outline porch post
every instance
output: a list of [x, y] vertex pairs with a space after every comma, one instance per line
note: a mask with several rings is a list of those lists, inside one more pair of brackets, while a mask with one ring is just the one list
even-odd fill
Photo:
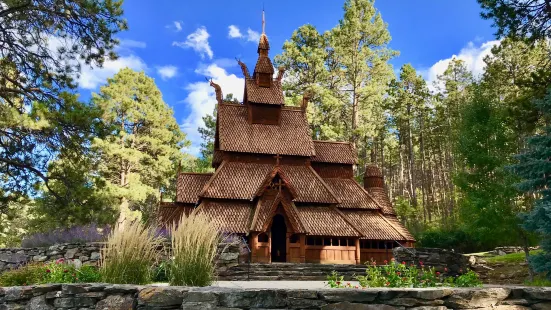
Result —
[[290, 247], [290, 236], [293, 234], [288, 232], [286, 234], [286, 262], [291, 262]]
[[299, 237], [300, 243], [300, 261], [301, 263], [305, 263], [305, 256], [306, 236], [305, 234], [301, 234]]
[[358, 238], [356, 239], [355, 240], [355, 255], [356, 265], [361, 264], [360, 248], [360, 239]]
[[257, 262], [258, 260], [257, 255], [257, 251], [258, 243], [257, 245], [258, 239], [258, 233], [251, 233], [250, 245], [251, 255], [251, 262]]
[[268, 263], [272, 263], [272, 235], [271, 231], [267, 233], [269, 238], [268, 239]]

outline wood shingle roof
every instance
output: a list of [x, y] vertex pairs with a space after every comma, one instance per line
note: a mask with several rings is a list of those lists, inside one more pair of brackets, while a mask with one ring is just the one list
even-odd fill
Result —
[[209, 220], [222, 232], [241, 233], [245, 234], [249, 232], [253, 208], [252, 202], [234, 201], [205, 201], [197, 208], [197, 212], [200, 212], [206, 215]]
[[357, 154], [355, 150], [351, 144], [347, 142], [318, 141], [313, 141], [314, 146], [315, 150], [315, 156], [312, 157], [312, 162], [336, 163], [345, 164], [357, 164]]
[[205, 174], [201, 173], [181, 173], [178, 175], [177, 186], [177, 197], [176, 201], [183, 203], [190, 203], [195, 204], [198, 200], [198, 195], [206, 183], [208, 182], [212, 175], [212, 173]]
[[324, 181], [329, 186], [340, 201], [339, 208], [360, 209], [364, 209], [379, 210], [380, 208], [378, 204], [374, 200], [354, 179], [332, 178], [325, 178]]
[[347, 221], [337, 209], [333, 207], [311, 206], [299, 206], [297, 209], [300, 220], [304, 224], [307, 234], [311, 235], [326, 236], [332, 236], [355, 237], [361, 236], [359, 232], [351, 225]]
[[[399, 222], [392, 226], [385, 218], [385, 217], [376, 211], [342, 210], [342, 212], [348, 219], [361, 233], [363, 238], [374, 240], [392, 240], [411, 241], [415, 239], [408, 234], [403, 234], [404, 228]], [[400, 227], [398, 230], [395, 226]]]
[[284, 103], [284, 99], [283, 92], [281, 86], [281, 82], [277, 80], [273, 80], [269, 88], [259, 86], [254, 79], [247, 79], [245, 84], [246, 90], [247, 100], [251, 102], [265, 104], [280, 105]]
[[243, 105], [233, 104], [221, 104], [218, 108], [219, 144], [220, 150], [226, 151], [252, 153], [289, 155], [306, 156], [311, 156], [315, 154], [313, 143], [310, 134], [308, 123], [302, 112], [298, 110], [282, 108], [280, 125], [249, 124], [247, 116], [247, 107]]

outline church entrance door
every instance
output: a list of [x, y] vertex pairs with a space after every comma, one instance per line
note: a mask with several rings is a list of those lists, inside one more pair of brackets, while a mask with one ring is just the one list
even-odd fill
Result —
[[286, 236], [287, 230], [284, 218], [281, 214], [276, 214], [273, 219], [271, 229], [271, 262], [286, 262]]

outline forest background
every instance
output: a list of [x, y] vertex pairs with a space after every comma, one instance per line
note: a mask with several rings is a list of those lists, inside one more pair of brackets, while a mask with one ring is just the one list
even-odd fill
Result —
[[[529, 245], [540, 243], [545, 251], [534, 259], [536, 268], [544, 268], [551, 259], [551, 209], [548, 189], [551, 152], [551, 99], [547, 93], [551, 82], [549, 32], [551, 16], [551, 1], [479, 0], [482, 16], [493, 21], [500, 42], [484, 60], [484, 74], [474, 77], [462, 60], [454, 59], [431, 86], [407, 63], [396, 74], [389, 62], [399, 53], [390, 47], [391, 33], [372, 0], [346, 0], [342, 17], [331, 30], [322, 33], [309, 24], [299, 27], [284, 44], [282, 53], [274, 57], [274, 65], [286, 67], [284, 86], [287, 105], [298, 105], [306, 92], [311, 98], [307, 113], [314, 139], [350, 141], [357, 148], [359, 160], [355, 174], [360, 183], [366, 163], [374, 163], [382, 168], [388, 191], [401, 220], [417, 238], [419, 246], [443, 247], [469, 252], [489, 249], [501, 245]], [[25, 235], [78, 225], [110, 224], [136, 218], [153, 223], [161, 196], [166, 200], [175, 196], [176, 171], [209, 171], [212, 154], [216, 111], [204, 118], [205, 127], [199, 129], [203, 141], [199, 158], [181, 152], [189, 143], [153, 80], [144, 73], [127, 68], [110, 78], [89, 101], [80, 101], [75, 83], [82, 64], [102, 65], [106, 59], [116, 59], [116, 34], [127, 29], [121, 1], [102, 1], [6, 0], [0, 3], [0, 200], [0, 246], [17, 245]], [[236, 101], [232, 94], [226, 94], [226, 100]]]

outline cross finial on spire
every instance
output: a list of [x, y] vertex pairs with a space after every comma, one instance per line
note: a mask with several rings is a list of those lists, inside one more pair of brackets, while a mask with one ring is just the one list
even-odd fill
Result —
[[276, 166], [279, 166], [279, 162], [282, 157], [278, 154], [275, 154], [277, 155], [273, 157], [276, 159]]
[[262, 34], [265, 34], [265, 16], [264, 9], [263, 7], [262, 16]]

